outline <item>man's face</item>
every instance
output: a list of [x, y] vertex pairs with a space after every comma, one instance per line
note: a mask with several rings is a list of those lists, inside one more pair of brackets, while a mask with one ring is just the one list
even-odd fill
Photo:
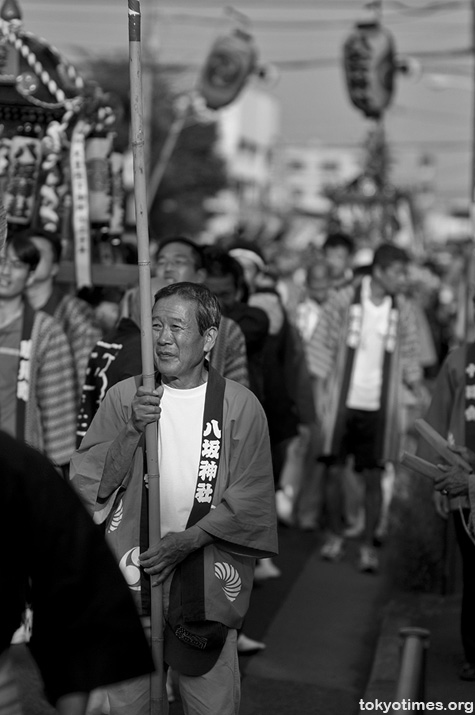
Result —
[[163, 247], [158, 254], [155, 274], [163, 286], [181, 282], [187, 282], [202, 283], [205, 276], [203, 269], [196, 269], [195, 264], [195, 258], [191, 247], [180, 242], [172, 242]]
[[232, 275], [225, 276], [218, 277], [206, 276], [205, 284], [209, 289], [218, 299], [222, 310], [224, 314], [233, 308], [237, 300], [237, 290]]
[[4, 299], [8, 300], [16, 298], [22, 294], [25, 289], [33, 280], [33, 273], [30, 273], [30, 266], [19, 259], [10, 245], [6, 249], [0, 257], [0, 299]]
[[325, 301], [328, 295], [330, 284], [328, 277], [327, 271], [325, 266], [319, 265], [314, 267], [308, 277], [307, 284], [308, 296], [321, 305]]
[[350, 264], [350, 252], [343, 246], [333, 246], [325, 249], [325, 258], [329, 271], [330, 275], [334, 280], [343, 277]]
[[205, 354], [209, 352], [214, 345], [217, 333], [216, 327], [206, 330], [204, 335], [200, 335], [196, 315], [196, 307], [194, 302], [175, 296], [159, 299], [153, 308], [152, 315], [152, 325], [154, 341], [154, 354], [156, 367], [164, 378], [177, 378], [179, 383], [186, 387], [201, 370]]
[[37, 267], [33, 273], [35, 284], [43, 282], [55, 276], [58, 272], [59, 266], [55, 261], [55, 254], [51, 243], [47, 238], [32, 236], [31, 240], [38, 249], [40, 254], [40, 260]]
[[406, 285], [407, 277], [407, 268], [406, 264], [400, 261], [396, 261], [384, 269], [378, 265], [374, 269], [374, 276], [378, 281], [388, 295], [393, 296], [403, 291]]

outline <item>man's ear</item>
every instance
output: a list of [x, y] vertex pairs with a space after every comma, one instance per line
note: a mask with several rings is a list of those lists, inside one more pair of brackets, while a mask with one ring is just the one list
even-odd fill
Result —
[[196, 271], [196, 283], [202, 284], [205, 282], [207, 275], [206, 269], [205, 268], [201, 268]]
[[35, 279], [35, 270], [31, 270], [28, 275], [25, 284], [25, 288], [28, 288], [34, 283]]
[[374, 267], [373, 265], [371, 272], [371, 276], [377, 280], [381, 280], [382, 269], [379, 265], [375, 265]]
[[215, 327], [211, 327], [206, 330], [205, 335], [205, 343], [204, 347], [205, 355], [209, 353], [215, 345], [218, 333], [218, 329]]

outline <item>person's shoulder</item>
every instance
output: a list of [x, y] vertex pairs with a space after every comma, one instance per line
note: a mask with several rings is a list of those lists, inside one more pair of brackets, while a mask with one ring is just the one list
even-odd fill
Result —
[[61, 304], [62, 312], [71, 316], [71, 318], [89, 324], [100, 332], [100, 329], [94, 310], [91, 304], [79, 297], [71, 294], [64, 294]]
[[0, 451], [3, 468], [7, 465], [13, 465], [19, 472], [25, 459], [25, 454], [29, 448], [19, 442], [7, 433], [0, 429]]
[[227, 398], [231, 404], [238, 408], [245, 404], [252, 405], [261, 408], [261, 404], [259, 400], [253, 392], [242, 384], [228, 378], [225, 378], [225, 398]]
[[237, 322], [233, 319], [225, 316], [221, 316], [220, 332], [226, 336], [230, 339], [233, 337], [242, 337], [244, 340], [244, 336], [242, 330]]
[[223, 328], [228, 331], [233, 329], [235, 327], [233, 326], [237, 326], [237, 322], [232, 318], [227, 316], [221, 315], [220, 329], [221, 328]]
[[251, 305], [243, 304], [244, 308], [243, 314], [247, 316], [252, 317], [255, 321], [260, 323], [264, 325], [269, 325], [269, 319], [267, 314], [261, 307]]
[[346, 284], [342, 287], [332, 287], [325, 302], [322, 307], [324, 308], [333, 306], [342, 307], [349, 305], [353, 300], [359, 284], [358, 282], [354, 282]]
[[25, 443], [18, 440], [0, 429], [0, 449], [2, 468], [2, 480], [8, 476], [14, 476], [15, 479], [22, 480], [28, 479], [29, 476], [36, 477], [40, 473], [44, 473], [53, 474], [59, 477], [50, 461], [41, 453], [34, 448]]
[[34, 326], [41, 331], [49, 330], [56, 327], [62, 332], [63, 332], [61, 328], [59, 328], [57, 321], [50, 314], [46, 312], [41, 309], [34, 310]]
[[106, 393], [112, 398], [124, 400], [125, 399], [132, 398], [135, 394], [138, 388], [142, 383], [142, 375], [135, 375], [137, 376], [128, 377], [112, 385]]
[[64, 293], [62, 299], [62, 303], [67, 306], [72, 307], [81, 312], [87, 315], [93, 316], [94, 312], [92, 306], [88, 302], [81, 298], [72, 294], [68, 293]]
[[41, 310], [35, 311], [34, 324], [34, 329], [38, 330], [38, 335], [42, 338], [53, 338], [60, 341], [63, 341], [67, 344], [69, 344], [64, 330], [61, 324], [52, 316]]
[[445, 358], [444, 363], [447, 367], [460, 366], [465, 366], [465, 364], [468, 360], [468, 354], [469, 350], [473, 355], [475, 351], [475, 343], [468, 343], [466, 344], [460, 345], [451, 349]]
[[270, 321], [266, 312], [261, 308], [244, 303], [237, 302], [227, 315], [240, 325], [245, 333], [245, 328], [249, 329], [251, 325], [255, 331], [257, 330], [266, 335], [269, 331]]

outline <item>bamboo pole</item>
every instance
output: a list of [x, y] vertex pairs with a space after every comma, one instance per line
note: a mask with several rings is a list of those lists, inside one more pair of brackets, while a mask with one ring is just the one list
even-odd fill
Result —
[[[153, 390], [155, 386], [152, 327], [151, 323], [152, 303], [147, 208], [146, 194], [143, 117], [141, 50], [141, 13], [139, 0], [128, 0], [129, 36], [129, 50], [132, 140], [138, 257], [141, 327], [142, 374], [144, 387]], [[151, 644], [156, 670], [151, 679], [150, 715], [160, 715], [163, 711], [163, 625], [162, 586], [151, 587]], [[156, 544], [160, 539], [160, 485], [158, 467], [158, 438], [156, 422], [146, 426], [145, 437], [147, 457], [149, 508], [149, 544]]]

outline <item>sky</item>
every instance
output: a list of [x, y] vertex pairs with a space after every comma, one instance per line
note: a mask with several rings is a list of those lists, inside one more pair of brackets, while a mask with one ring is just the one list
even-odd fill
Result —
[[[419, 176], [418, 166], [422, 156], [429, 155], [434, 160], [436, 197], [440, 204], [469, 203], [472, 174], [474, 97], [471, 0], [381, 0], [381, 22], [393, 35], [398, 55], [411, 58], [412, 73], [408, 76], [398, 74], [393, 102], [385, 114], [385, 130], [394, 161], [393, 181], [402, 186], [414, 184]], [[342, 67], [342, 46], [357, 20], [369, 16], [363, 0], [236, 0], [232, 8], [248, 18], [262, 65], [273, 67], [263, 88], [278, 99], [280, 106], [280, 141], [282, 145], [316, 143], [353, 147], [360, 147], [372, 125], [348, 100]], [[91, 54], [95, 57], [128, 53], [127, 0], [19, 0], [26, 29], [45, 38], [73, 61]], [[215, 38], [231, 27], [228, 4], [222, 0], [141, 0], [143, 41], [158, 63], [190, 65], [198, 70]]]

